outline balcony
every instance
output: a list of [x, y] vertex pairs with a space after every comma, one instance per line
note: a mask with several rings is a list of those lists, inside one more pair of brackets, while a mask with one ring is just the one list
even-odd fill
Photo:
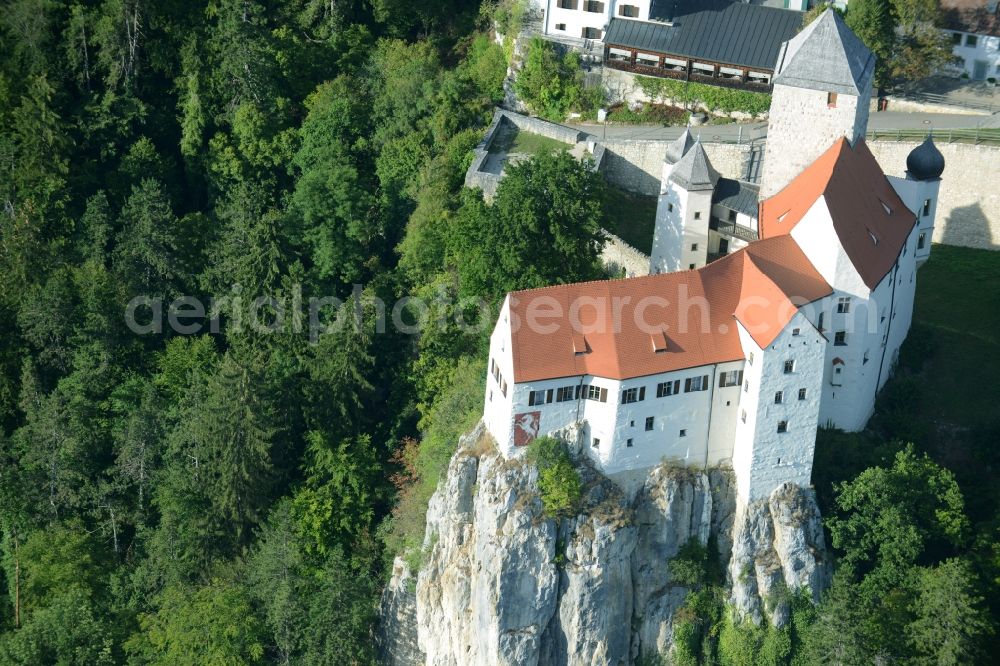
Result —
[[759, 239], [758, 232], [748, 227], [733, 222], [721, 220], [713, 215], [709, 222], [709, 228], [714, 230], [721, 234], [748, 242], [752, 242]]
[[629, 58], [618, 56], [610, 55], [605, 60], [605, 65], [612, 68], [632, 73], [681, 80], [689, 80], [695, 82], [722, 87], [755, 92], [769, 93], [773, 90], [770, 84], [742, 79], [738, 77], [714, 76], [696, 71], [688, 75], [685, 68], [674, 68], [668, 65], [664, 67], [646, 65], [635, 63]]

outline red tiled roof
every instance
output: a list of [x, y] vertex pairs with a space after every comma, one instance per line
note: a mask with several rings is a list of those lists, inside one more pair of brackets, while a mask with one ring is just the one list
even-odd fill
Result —
[[949, 29], [975, 34], [1000, 36], [1000, 10], [988, 11], [987, 6], [987, 0], [940, 0], [942, 26]]
[[[771, 344], [800, 306], [828, 295], [832, 291], [790, 236], [782, 236], [760, 241], [701, 269], [625, 279], [563, 285], [510, 293], [514, 382], [524, 382], [589, 374], [614, 379], [626, 379], [744, 358], [735, 319], [740, 320], [761, 347]], [[581, 352], [580, 334], [585, 339], [587, 351]], [[530, 313], [537, 313], [532, 327]]]
[[759, 224], [762, 238], [770, 238], [789, 234], [819, 197], [823, 195], [831, 216], [834, 228], [848, 256], [867, 286], [873, 290], [891, 269], [916, 221], [915, 214], [906, 207], [885, 176], [864, 140], [859, 140], [853, 149], [845, 138], [841, 138], [782, 190], [761, 204]]

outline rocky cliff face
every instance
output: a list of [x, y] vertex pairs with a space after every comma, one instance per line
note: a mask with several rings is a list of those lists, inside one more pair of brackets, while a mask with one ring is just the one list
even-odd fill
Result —
[[464, 439], [428, 508], [423, 563], [414, 579], [400, 559], [383, 596], [380, 644], [384, 663], [398, 666], [535, 665], [632, 664], [639, 655], [665, 654], [670, 648], [675, 613], [683, 604], [688, 590], [672, 580], [670, 561], [691, 537], [706, 545], [712, 535], [732, 578], [732, 606], [758, 622], [766, 615], [779, 624], [787, 619], [787, 607], [770, 601], [778, 589], [806, 587], [816, 595], [826, 581], [823, 536], [812, 494], [795, 486], [778, 488], [769, 500], [737, 510], [732, 474], [725, 470], [693, 471], [664, 465], [652, 470], [627, 492], [587, 466], [580, 467], [586, 488], [580, 514], [556, 521], [543, 516], [534, 467], [481, 451], [484, 434], [480, 429]]

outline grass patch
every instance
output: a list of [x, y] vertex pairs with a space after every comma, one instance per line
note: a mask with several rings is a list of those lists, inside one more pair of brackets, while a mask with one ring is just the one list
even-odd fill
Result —
[[651, 253], [658, 197], [631, 193], [614, 187], [608, 187], [605, 204], [605, 219], [604, 228], [618, 236], [637, 249], [647, 255]]
[[934, 381], [923, 393], [920, 409], [938, 421], [969, 426], [981, 425], [996, 419], [996, 398], [1000, 393], [1000, 288], [1000, 252], [934, 244], [929, 261], [918, 271], [914, 324], [930, 332], [934, 349], [919, 373]]
[[522, 131], [518, 131], [514, 136], [513, 140], [508, 150], [509, 153], [517, 153], [531, 155], [545, 154], [561, 150], [569, 150], [572, 146], [561, 141], [537, 134]]

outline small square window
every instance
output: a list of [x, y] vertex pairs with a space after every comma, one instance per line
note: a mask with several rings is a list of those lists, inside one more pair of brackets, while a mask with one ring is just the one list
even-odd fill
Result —
[[963, 35], [959, 32], [953, 32], [952, 35], [952, 41], [954, 45], [961, 45]]
[[688, 265], [690, 270], [694, 270], [696, 267], [697, 266], [693, 263]]
[[699, 211], [694, 213], [694, 219], [696, 220], [700, 220], [701, 218], [701, 212]]
[[800, 328], [793, 328], [792, 333], [793, 336], [800, 336], [801, 332]]
[[679, 437], [686, 437], [687, 433], [687, 430], [685, 429], [681, 429], [679, 432]]
[[978, 43], [978, 39], [976, 35], [970, 35], [966, 35], [965, 44], [966, 47], [976, 47]]
[[654, 428], [654, 417], [650, 416], [645, 419], [645, 431], [652, 431]]
[[784, 363], [784, 373], [787, 374], [794, 372], [794, 368], [795, 364], [794, 360], [786, 360]]
[[777, 432], [780, 433], [785, 433], [787, 432], [788, 422], [786, 421], [779, 421], [777, 427]]
[[805, 388], [801, 388], [798, 392], [798, 400], [802, 401], [806, 399], [807, 391]]
[[599, 448], [600, 444], [600, 439], [596, 437], [592, 439], [592, 447], [595, 448]]
[[626, 442], [626, 446], [630, 448], [631, 447], [633, 446], [633, 440], [632, 438], [628, 438]]
[[566, 24], [564, 23], [558, 23], [554, 26], [556, 30], [565, 31], [566, 29]]
[[669, 203], [669, 201], [667, 207], [668, 212], [672, 212], [674, 208], [673, 203]]
[[693, 251], [697, 251], [698, 249], [698, 245], [699, 244], [695, 243], [691, 245], [691, 250]]

